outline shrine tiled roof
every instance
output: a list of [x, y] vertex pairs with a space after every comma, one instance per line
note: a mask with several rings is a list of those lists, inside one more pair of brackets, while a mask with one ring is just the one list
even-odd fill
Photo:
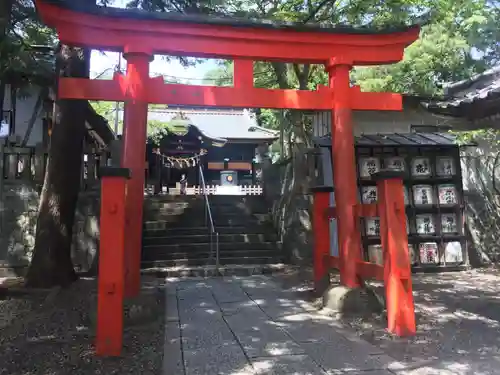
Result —
[[477, 75], [469, 79], [451, 84], [445, 87], [445, 99], [426, 102], [422, 103], [425, 108], [434, 113], [445, 115], [475, 119], [488, 117], [500, 113], [500, 66]]
[[[444, 133], [431, 132], [427, 133], [391, 133], [385, 134], [381, 133], [373, 134], [365, 134], [355, 137], [355, 144], [359, 147], [429, 147], [434, 147], [438, 146], [443, 147], [454, 147], [458, 146], [456, 136], [450, 133]], [[317, 146], [324, 147], [331, 147], [331, 137], [328, 135], [323, 137], [318, 137], [313, 140]]]
[[148, 113], [148, 119], [167, 123], [181, 114], [185, 116], [191, 125], [196, 127], [206, 137], [215, 140], [252, 140], [268, 142], [275, 141], [278, 137], [278, 132], [261, 127], [258, 124], [254, 114], [247, 110], [235, 109], [212, 109], [196, 108], [170, 107], [166, 109], [150, 109]]
[[175, 12], [151, 12], [138, 9], [127, 9], [111, 7], [96, 6], [91, 4], [90, 2], [69, 0], [39, 0], [51, 4], [69, 9], [82, 12], [110, 17], [137, 19], [160, 20], [175, 22], [232, 26], [237, 27], [246, 27], [276, 29], [287, 29], [296, 31], [319, 32], [323, 32], [339, 34], [387, 34], [404, 32], [426, 23], [430, 16], [428, 13], [412, 20], [411, 24], [403, 24], [396, 26], [391, 26], [381, 27], [370, 25], [356, 27], [345, 25], [319, 24], [308, 23], [310, 24], [258, 19], [254, 18], [245, 18], [229, 16], [223, 14], [211, 15], [192, 15]]

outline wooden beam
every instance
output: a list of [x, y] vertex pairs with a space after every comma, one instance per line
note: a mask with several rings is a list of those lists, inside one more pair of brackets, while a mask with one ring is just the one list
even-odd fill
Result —
[[233, 77], [234, 75], [234, 80], [233, 84], [235, 88], [253, 88], [254, 84], [253, 79], [253, 60], [234, 60], [234, 70]]
[[[269, 89], [246, 87], [220, 87], [172, 84], [165, 84], [162, 77], [157, 77], [150, 80], [144, 95], [149, 103], [156, 104], [236, 108], [278, 108], [312, 110], [331, 110], [332, 88], [321, 87], [316, 91]], [[63, 99], [81, 99], [92, 100], [125, 101], [132, 98], [132, 93], [124, 76], [119, 76], [112, 80], [93, 80], [70, 78], [61, 78], [59, 84], [59, 96]], [[402, 95], [390, 93], [365, 93], [355, 87], [350, 89], [352, 93], [351, 106], [353, 110], [402, 110]]]
[[265, 27], [257, 25], [238, 25], [185, 21], [179, 18], [174, 20], [168, 15], [151, 18], [134, 16], [133, 11], [120, 10], [119, 13], [111, 8], [105, 12], [82, 12], [41, 0], [35, 1], [40, 16], [47, 25], [56, 29], [60, 42], [72, 45], [85, 46], [96, 49], [130, 52], [142, 52], [171, 55], [195, 56], [213, 58], [237, 58], [256, 61], [273, 61], [316, 63], [323, 64], [336, 53], [351, 60], [356, 65], [377, 65], [397, 62], [402, 59], [404, 49], [419, 37], [420, 27], [416, 25], [393, 32], [385, 31], [362, 32], [355, 30], [298, 29], [291, 27]]

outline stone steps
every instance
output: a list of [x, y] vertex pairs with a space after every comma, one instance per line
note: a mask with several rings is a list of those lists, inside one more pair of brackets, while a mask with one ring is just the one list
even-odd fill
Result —
[[[186, 217], [181, 217], [163, 218], [155, 220], [148, 219], [145, 223], [147, 229], [152, 229], [160, 227], [179, 228], [184, 228], [192, 226], [197, 227], [208, 226], [209, 219], [205, 220], [204, 216], [200, 215], [198, 216], [194, 216], [190, 218]], [[215, 227], [240, 226], [238, 227], [255, 226], [264, 224], [264, 221], [254, 217], [232, 216], [234, 217], [214, 217], [213, 220]]]
[[[147, 232], [149, 231], [170, 230], [176, 231], [185, 228], [196, 228], [205, 227], [208, 233], [208, 220], [206, 225], [204, 216], [199, 216], [195, 219], [189, 220], [190, 219], [176, 220], [175, 219], [169, 220], [148, 220], [144, 222], [143, 230]], [[223, 220], [213, 219], [217, 232], [221, 232], [225, 228], [231, 227], [242, 228], [254, 228], [250, 230], [253, 232], [258, 228], [265, 231], [273, 227], [269, 222], [261, 221], [257, 218], [250, 219], [234, 217]]]
[[[168, 238], [170, 237], [206, 235], [210, 232], [206, 226], [190, 227], [171, 227], [168, 223], [160, 222], [151, 222], [150, 225], [144, 226], [143, 238], [164, 237]], [[275, 235], [274, 229], [270, 226], [263, 226], [259, 224], [254, 225], [240, 226], [217, 226], [215, 229], [220, 236], [225, 235], [252, 235], [256, 234]]]
[[166, 266], [148, 267], [147, 269], [143, 269], [142, 273], [148, 275], [152, 275], [163, 278], [185, 278], [200, 277], [205, 278], [217, 276], [246, 276], [278, 274], [286, 270], [286, 266], [282, 263], [270, 263], [268, 264], [262, 264], [258, 265], [254, 264], [228, 264], [217, 267], [214, 265], [188, 266]]
[[[155, 256], [161, 257], [171, 253], [179, 253], [194, 254], [208, 252], [211, 248], [215, 248], [215, 242], [213, 243], [199, 243], [177, 244], [143, 245], [143, 252], [146, 256], [151, 254]], [[241, 243], [219, 243], [219, 253], [224, 253], [244, 251], [250, 252], [253, 251], [270, 250], [274, 251], [276, 244], [273, 242], [265, 242], [247, 243], [243, 242]]]
[[[179, 244], [177, 245], [190, 244], [209, 243], [211, 235], [207, 233], [206, 228], [203, 228], [205, 233], [203, 234], [194, 234], [188, 230], [188, 235], [176, 235], [174, 231], [172, 235], [160, 236], [145, 236], [143, 240], [143, 246], [162, 245]], [[261, 233], [237, 233], [233, 234], [218, 234], [218, 240], [220, 244], [225, 243], [231, 243], [237, 246], [241, 243], [258, 243], [262, 242], [273, 241], [276, 239], [276, 235]], [[211, 236], [214, 240], [215, 236]]]
[[[142, 263], [143, 269], [190, 269], [215, 266], [216, 251], [215, 238], [212, 234], [212, 244], [209, 230], [206, 225], [204, 202], [197, 197], [177, 196], [175, 200], [170, 197], [160, 196], [149, 200], [145, 207], [144, 215]], [[263, 209], [259, 209], [257, 213], [252, 211], [248, 205], [248, 197], [229, 196], [225, 197], [217, 196], [210, 196], [210, 202], [216, 231], [219, 235], [219, 265], [224, 267], [245, 266], [249, 268], [282, 263], [283, 257], [276, 244], [276, 234], [270, 223], [266, 221], [267, 215], [267, 208], [262, 204]]]
[[[144, 260], [140, 262], [143, 269], [163, 267], [163, 268], [176, 267], [190, 267], [211, 266], [215, 266], [215, 257], [211, 258], [202, 258], [198, 259], [182, 258], [178, 258], [171, 260]], [[259, 266], [269, 264], [281, 264], [283, 260], [279, 257], [257, 257], [248, 256], [244, 257], [219, 257], [219, 264], [223, 266], [234, 265], [250, 265]]]
[[[206, 208], [202, 205], [198, 206], [188, 206], [180, 204], [169, 204], [168, 206], [162, 207], [144, 207], [144, 215], [184, 215], [204, 213]], [[246, 215], [253, 215], [255, 214], [264, 215], [268, 214], [268, 211], [263, 209], [259, 210], [254, 210], [250, 211], [250, 209], [246, 207], [224, 206], [219, 206], [215, 207], [211, 207], [211, 212], [213, 216], [222, 215], [233, 215], [237, 214]]]
[[[145, 252], [143, 255], [143, 261], [165, 260], [186, 259], [195, 260], [215, 258], [215, 247], [212, 251], [209, 247], [198, 249], [191, 251], [191, 249], [187, 250], [176, 249], [175, 251], [151, 252]], [[267, 257], [271, 258], [275, 256], [275, 249], [270, 249], [261, 248], [259, 249], [251, 249], [237, 250], [233, 249], [229, 250], [219, 250], [219, 258], [247, 258], [251, 257], [258, 258]]]

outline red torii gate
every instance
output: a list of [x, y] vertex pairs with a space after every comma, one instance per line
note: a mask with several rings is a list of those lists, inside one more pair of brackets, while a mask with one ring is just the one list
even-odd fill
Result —
[[[402, 110], [401, 95], [389, 93], [365, 93], [350, 85], [349, 73], [354, 65], [374, 65], [394, 63], [402, 59], [404, 49], [418, 38], [420, 29], [417, 25], [381, 31], [347, 28], [329, 28], [239, 21], [223, 18], [201, 18], [169, 13], [157, 14], [140, 11], [77, 5], [68, 0], [35, 0], [39, 13], [47, 25], [55, 28], [62, 43], [97, 49], [123, 52], [127, 61], [127, 75], [116, 74], [113, 80], [94, 80], [78, 78], [59, 78], [59, 99], [125, 101], [122, 170], [103, 171], [99, 281], [97, 352], [102, 355], [119, 355], [121, 348], [123, 296], [137, 296], [140, 286], [140, 262], [146, 134], [148, 103], [179, 105], [255, 108], [283, 108], [309, 110], [332, 110], [332, 151], [336, 200], [335, 214], [338, 220], [341, 280], [344, 285], [357, 288], [356, 263], [361, 257], [360, 233], [356, 222], [358, 213], [354, 145], [351, 110]], [[162, 77], [149, 78], [149, 64], [155, 54], [234, 59], [234, 87], [214, 87], [165, 84]], [[258, 89], [253, 86], [253, 61], [274, 61], [323, 64], [329, 75], [329, 85], [312, 91]], [[326, 270], [315, 264], [316, 271], [322, 271], [314, 278], [323, 278]], [[315, 232], [320, 233], [319, 223], [315, 223]], [[399, 225], [390, 231], [401, 232]]]

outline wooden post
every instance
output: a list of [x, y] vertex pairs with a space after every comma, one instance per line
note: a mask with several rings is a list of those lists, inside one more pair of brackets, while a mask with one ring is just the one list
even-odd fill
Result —
[[252, 160], [251, 165], [252, 184], [253, 185], [251, 186], [256, 185], [256, 168], [255, 164], [256, 164], [255, 160]]
[[155, 152], [153, 156], [155, 159], [155, 171], [154, 182], [155, 180], [154, 187], [154, 194], [161, 194], [162, 192], [163, 180], [162, 182], [163, 162], [163, 157], [160, 153], [159, 149], [156, 150], [159, 150]]
[[313, 261], [314, 283], [315, 294], [320, 295], [326, 290], [330, 283], [329, 272], [330, 241], [329, 228], [329, 221], [326, 215], [325, 216], [330, 200], [330, 194], [333, 190], [333, 187], [323, 186], [311, 188], [314, 195], [313, 208], [313, 228], [314, 248]]
[[111, 156], [111, 165], [114, 166], [118, 167], [120, 166], [120, 162], [122, 151], [122, 140], [120, 139], [116, 139], [111, 142], [110, 146]]
[[96, 175], [96, 171], [97, 163], [96, 154], [97, 152], [95, 148], [90, 146], [91, 145], [87, 145], [86, 149], [87, 151], [87, 171], [86, 182], [87, 190], [91, 190], [91, 189], [95, 188], [95, 184], [97, 183]]
[[40, 184], [44, 183], [43, 182], [45, 169], [45, 148], [43, 144], [44, 143], [39, 143], [35, 146], [34, 165], [35, 172], [34, 175], [34, 179], [35, 183]]
[[149, 63], [152, 55], [144, 53], [127, 53], [123, 56], [127, 59], [127, 82], [130, 98], [124, 104], [124, 135], [122, 159], [122, 166], [131, 170], [132, 177], [127, 183], [126, 212], [126, 260], [125, 293], [128, 298], [138, 295], [140, 288], [140, 259], [142, 239], [142, 227], [145, 173], [147, 119], [148, 105], [145, 93], [145, 87], [149, 81]]
[[378, 198], [378, 209], [380, 217], [380, 230], [384, 256], [384, 279], [386, 292], [388, 323], [388, 331], [399, 336], [411, 336], [416, 334], [416, 327], [414, 305], [412, 290], [410, 257], [408, 247], [408, 239], [406, 229], [406, 224], [403, 185], [403, 172], [383, 171], [371, 176], [377, 180]]
[[123, 336], [123, 312], [125, 256], [124, 252], [125, 218], [126, 180], [130, 178], [130, 171], [124, 168], [104, 167], [100, 169], [101, 184], [100, 243], [98, 287], [97, 326], [96, 341], [96, 354], [102, 356], [119, 356], [121, 352]]
[[352, 64], [348, 61], [341, 61], [341, 59], [331, 59], [326, 66], [329, 76], [329, 86], [333, 89], [332, 134], [332, 147], [333, 175], [335, 188], [336, 210], [338, 221], [338, 235], [341, 283], [349, 287], [360, 287], [356, 274], [356, 262], [361, 259], [361, 238], [355, 212], [355, 208], [358, 202], [357, 191], [356, 161], [354, 147], [354, 138], [352, 124], [352, 112], [350, 98], [350, 86], [349, 75]]
[[5, 211], [5, 171], [4, 167], [5, 167], [4, 163], [5, 157], [5, 138], [0, 138], [0, 234], [4, 235], [4, 225], [5, 219], [4, 221]]

